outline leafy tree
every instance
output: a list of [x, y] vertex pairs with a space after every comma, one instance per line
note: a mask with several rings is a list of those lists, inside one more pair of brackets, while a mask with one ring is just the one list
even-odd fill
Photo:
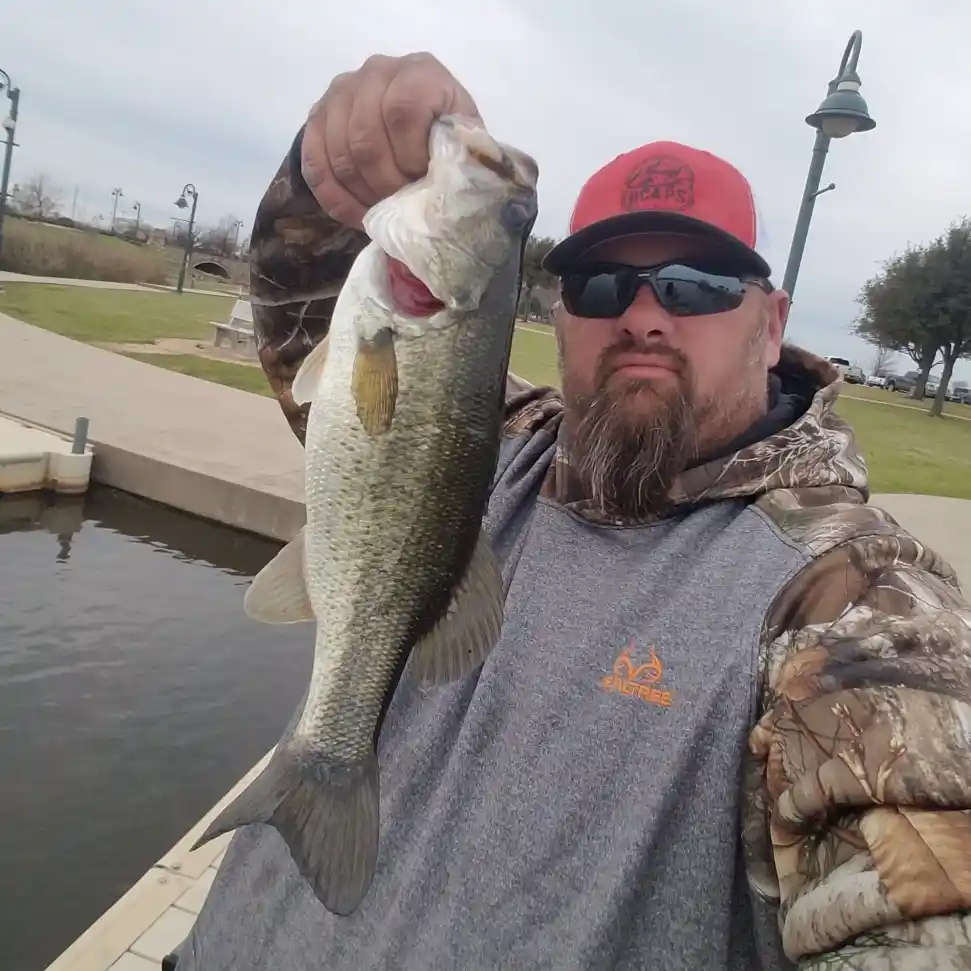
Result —
[[855, 328], [857, 334], [874, 345], [907, 354], [917, 365], [920, 375], [913, 393], [914, 398], [923, 398], [927, 377], [941, 354], [945, 367], [931, 414], [940, 415], [953, 367], [958, 359], [971, 353], [971, 223], [964, 219], [927, 245], [909, 248], [903, 253], [884, 262], [881, 272], [864, 284], [858, 299], [861, 309]]
[[932, 242], [926, 252], [925, 263], [929, 277], [929, 302], [937, 312], [929, 329], [943, 357], [943, 370], [931, 414], [941, 416], [954, 366], [961, 357], [971, 356], [971, 221], [966, 217], [948, 227], [947, 231]]
[[916, 305], [923, 254], [921, 250], [911, 247], [903, 253], [884, 261], [882, 271], [865, 283], [857, 299], [861, 309], [855, 328], [857, 335], [875, 346], [889, 347], [910, 357], [918, 367], [920, 377], [913, 393], [914, 397], [922, 398], [925, 384], [936, 357], [936, 348], [932, 347]]
[[530, 236], [525, 249], [523, 261], [522, 286], [520, 304], [520, 314], [526, 317], [533, 304], [533, 291], [539, 288], [553, 287], [557, 278], [542, 268], [542, 261], [550, 250], [555, 246], [557, 241], [551, 237]]

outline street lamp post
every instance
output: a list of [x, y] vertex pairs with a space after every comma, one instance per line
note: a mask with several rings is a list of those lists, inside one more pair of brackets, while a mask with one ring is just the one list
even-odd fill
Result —
[[185, 209], [189, 205], [186, 198], [187, 193], [193, 198], [187, 231], [187, 236], [182, 264], [178, 279], [177, 292], [181, 294], [183, 290], [187, 267], [191, 258], [194, 243], [193, 234], [194, 224], [198, 199], [198, 190], [190, 183], [185, 185], [180, 196], [175, 205], [181, 209]]
[[14, 140], [19, 107], [20, 89], [14, 87], [8, 74], [0, 69], [0, 88], [5, 87], [10, 104], [9, 114], [4, 118], [2, 125], [6, 135], [2, 175], [0, 175], [0, 265], [2, 265], [3, 237], [3, 223], [7, 207], [8, 189]]
[[859, 131], [868, 131], [874, 128], [876, 123], [869, 115], [866, 103], [859, 92], [861, 81], [856, 70], [862, 43], [862, 32], [855, 30], [845, 48], [837, 76], [829, 82], [827, 95], [816, 111], [804, 120], [817, 131], [811, 161], [786, 267], [782, 287], [792, 298], [817, 196], [836, 187], [832, 182], [823, 189], [819, 188], [825, 159], [832, 139], [845, 137]]
[[114, 188], [111, 193], [114, 198], [113, 208], [109, 233], [110, 232], [113, 236], [115, 229], [116, 217], [119, 198], [124, 194], [121, 188]]
[[140, 210], [141, 208], [139, 200], [133, 204], [133, 210], [135, 213], [135, 221], [134, 234], [137, 241], [140, 222]]

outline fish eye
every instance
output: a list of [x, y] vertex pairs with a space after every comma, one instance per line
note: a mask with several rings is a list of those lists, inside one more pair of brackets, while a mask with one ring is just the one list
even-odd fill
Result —
[[519, 200], [508, 200], [503, 206], [500, 217], [503, 226], [510, 232], [518, 232], [535, 216], [535, 208]]

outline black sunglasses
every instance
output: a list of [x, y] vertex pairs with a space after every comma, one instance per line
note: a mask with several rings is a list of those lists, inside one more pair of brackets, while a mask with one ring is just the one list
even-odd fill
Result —
[[616, 263], [595, 263], [579, 265], [564, 273], [561, 280], [563, 305], [572, 316], [605, 319], [619, 317], [631, 306], [641, 286], [650, 286], [659, 304], [670, 314], [678, 317], [711, 315], [737, 309], [744, 300], [746, 284], [755, 284], [769, 293], [772, 288], [769, 282], [743, 272], [733, 272], [724, 267], [707, 268], [700, 264], [693, 265], [683, 262], [669, 262], [648, 267], [638, 267]]

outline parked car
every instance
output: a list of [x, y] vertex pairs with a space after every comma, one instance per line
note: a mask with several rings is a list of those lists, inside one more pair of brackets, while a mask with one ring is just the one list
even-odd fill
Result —
[[[920, 372], [915, 370], [911, 370], [902, 375], [888, 375], [885, 385], [889, 390], [912, 394], [919, 378]], [[924, 393], [925, 397], [930, 398], [936, 397], [940, 384], [940, 378], [933, 376], [929, 376], [925, 384]]]
[[885, 386], [889, 391], [897, 391], [909, 394], [913, 392], [919, 377], [919, 371], [912, 370], [906, 372], [902, 375], [888, 375]]
[[948, 389], [946, 396], [948, 401], [966, 404], [971, 404], [971, 387], [966, 381], [960, 381], [952, 384]]
[[866, 377], [865, 385], [869, 387], [886, 388], [887, 377], [884, 375], [873, 374]]

